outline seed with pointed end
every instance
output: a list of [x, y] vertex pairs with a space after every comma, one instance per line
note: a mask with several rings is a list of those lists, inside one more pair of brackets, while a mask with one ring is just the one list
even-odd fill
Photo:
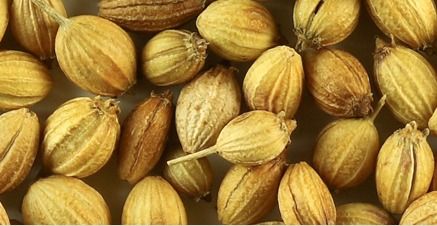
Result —
[[235, 165], [229, 170], [221, 183], [217, 199], [217, 208], [219, 220], [224, 224], [252, 224], [258, 221], [271, 211], [276, 203], [277, 197], [277, 192], [281, 178], [286, 167], [285, 156], [285, 154], [263, 165], [251, 167], [247, 167], [240, 165]]
[[337, 217], [336, 224], [343, 225], [393, 225], [394, 221], [390, 214], [383, 209], [374, 205], [365, 203], [348, 203], [350, 204], [345, 204], [337, 207]]
[[325, 112], [331, 115], [339, 117], [363, 117], [368, 115], [372, 110], [372, 103], [373, 99], [368, 75], [365, 69], [359, 61], [352, 55], [344, 51], [331, 48], [324, 48], [318, 51], [306, 51], [304, 55], [304, 63], [307, 80], [308, 89], [319, 107]]
[[0, 115], [0, 154], [2, 158], [0, 160], [0, 193], [12, 190], [20, 184], [26, 177], [30, 171], [37, 154], [39, 148], [40, 128], [39, 121], [37, 115], [26, 108], [12, 111]]
[[6, 30], [8, 24], [9, 18], [9, 8], [8, 1], [4, 0], [0, 1], [0, 41], [1, 41]]
[[47, 120], [44, 132], [44, 139], [42, 145], [44, 166], [52, 171], [53, 173], [82, 178], [93, 174], [104, 166], [111, 156], [117, 142], [120, 131], [117, 114], [119, 113], [118, 103], [112, 99], [104, 100], [98, 96], [93, 99], [86, 97], [73, 99], [63, 104], [50, 115]]
[[126, 180], [133, 185], [148, 174], [155, 166], [158, 162], [165, 148], [173, 114], [172, 101], [172, 93], [168, 90], [163, 93], [159, 94], [152, 92], [151, 97], [139, 105], [132, 111], [123, 124], [120, 141], [119, 150], [119, 166], [118, 171], [121, 179]]
[[[11, 15], [10, 24], [12, 33], [17, 41], [27, 50], [37, 56], [42, 60], [51, 59], [55, 58], [55, 39], [57, 32], [59, 26], [57, 22], [52, 19], [29, 0], [13, 0], [11, 7]], [[44, 0], [62, 16], [66, 17], [67, 15], [63, 2], [60, 0]]]
[[377, 129], [374, 124], [374, 120], [385, 103], [385, 95], [381, 100], [375, 112], [370, 117], [355, 119], [339, 119], [327, 125], [319, 135], [315, 149], [313, 158], [314, 166], [317, 171], [327, 184], [337, 189], [344, 189], [356, 186], [365, 181], [374, 170], [379, 149], [379, 137]]
[[336, 211], [333, 199], [327, 187], [318, 175], [315, 170], [310, 167], [306, 162], [301, 162], [289, 166], [280, 183], [278, 194], [279, 209], [285, 224], [310, 224], [314, 225], [319, 224], [335, 224], [336, 216]]
[[159, 176], [155, 177], [150, 176], [145, 178], [135, 185], [135, 186], [129, 194], [123, 208], [122, 219], [122, 224], [127, 225], [139, 224], [146, 225], [151, 225], [155, 224], [162, 225], [168, 225], [187, 224], [187, 219], [184, 206], [179, 196], [169, 183]]
[[416, 0], [412, 1], [406, 0], [367, 0], [366, 3], [371, 17], [378, 27], [388, 36], [392, 35], [406, 44], [415, 49], [424, 49], [433, 45], [437, 35], [437, 14], [435, 4], [433, 0]]
[[31, 55], [23, 52], [15, 51], [0, 51], [0, 109], [16, 109], [32, 105], [44, 99], [49, 93], [52, 87], [52, 80], [47, 69], [46, 69], [44, 65]]
[[6, 211], [1, 203], [0, 204], [0, 224], [3, 225], [10, 225], [9, 217], [8, 216]]
[[134, 43], [126, 32], [115, 24], [105, 19], [95, 16], [78, 16], [70, 18], [66, 18], [61, 15], [55, 10], [44, 0], [33, 0], [31, 1], [44, 11], [54, 20], [60, 25], [55, 42], [55, 49], [57, 60], [61, 69], [71, 81], [81, 88], [95, 94], [107, 96], [120, 96], [136, 83], [136, 55]]
[[99, 0], [99, 16], [106, 18], [129, 30], [146, 32], [155, 31], [160, 31], [166, 29], [173, 28], [183, 24], [195, 16], [203, 10], [206, 0], [127, 0]]
[[204, 157], [214, 153], [218, 153], [222, 157], [228, 161], [235, 164], [241, 164], [247, 166], [260, 165], [268, 162], [279, 156], [290, 141], [290, 135], [296, 127], [296, 122], [293, 120], [284, 119], [286, 113], [282, 112], [276, 116], [274, 113], [258, 110], [245, 113], [233, 119], [223, 128], [218, 137], [215, 145], [196, 153], [191, 154], [166, 162], [171, 165], [190, 160]]
[[303, 87], [304, 74], [301, 57], [294, 49], [286, 46], [279, 46], [266, 51], [255, 61], [246, 74], [243, 85], [243, 89], [246, 101], [249, 107], [253, 110], [266, 110], [274, 113], [278, 113], [282, 111], [286, 112], [286, 118], [292, 118], [296, 112], [300, 103]]
[[433, 225], [437, 224], [437, 192], [435, 191], [429, 193], [422, 196], [415, 201], [410, 204], [403, 214], [400, 221], [400, 225]]
[[108, 206], [102, 196], [94, 189], [85, 183], [78, 179], [64, 176], [55, 175], [47, 178], [40, 179], [31, 186], [24, 197], [22, 207], [23, 218], [25, 224], [36, 224], [40, 225], [55, 224], [60, 225], [67, 224], [71, 225], [92, 224], [110, 224], [110, 214]]
[[[164, 169], [163, 174], [166, 180], [173, 185], [173, 186], [178, 192], [183, 193], [193, 198], [197, 201], [201, 199], [206, 198], [210, 193], [212, 188], [213, 182], [213, 171], [211, 166], [207, 158], [202, 158], [200, 159], [192, 160], [170, 166], [166, 164]], [[182, 156], [185, 156], [186, 154], [180, 146], [176, 148], [172, 148], [167, 156], [167, 160], [175, 159]]]
[[148, 41], [143, 50], [142, 57], [142, 62], [143, 72], [146, 78], [155, 85], [162, 86], [180, 84], [188, 81], [195, 77], [199, 71], [203, 68], [206, 58], [207, 42], [196, 33], [185, 30], [167, 30], [158, 34]]
[[249, 61], [254, 60], [266, 50], [276, 45], [278, 34], [275, 21], [269, 11], [261, 4], [252, 0], [222, 0], [213, 2], [198, 16], [196, 24], [200, 34], [210, 43], [210, 47], [215, 53], [228, 60], [237, 61]]
[[349, 36], [358, 24], [360, 8], [360, 0], [297, 0], [294, 7], [293, 19], [295, 32], [298, 38], [297, 50], [300, 51], [308, 47], [313, 47], [317, 49], [322, 47], [336, 44], [342, 41]]
[[374, 67], [377, 83], [382, 93], [387, 95], [387, 104], [394, 115], [399, 121], [406, 124], [412, 121], [416, 121], [419, 128], [425, 128], [428, 122], [437, 106], [437, 82], [436, 73], [433, 67], [425, 58], [415, 51], [393, 43], [389, 44], [377, 38], [376, 45], [376, 52], [374, 56]]
[[193, 153], [209, 147], [214, 144], [220, 132], [227, 123], [238, 115], [240, 111], [241, 99], [240, 89], [235, 77], [235, 69], [229, 68], [219, 65], [207, 71], [194, 80], [184, 86], [180, 93], [176, 108], [176, 127], [179, 139], [185, 152], [189, 153]]
[[426, 140], [429, 132], [427, 129], [423, 132], [419, 131], [415, 122], [411, 122], [403, 129], [398, 130], [391, 135], [384, 143], [379, 153], [376, 168], [376, 186], [379, 199], [385, 209], [392, 213], [399, 214], [403, 213], [410, 203], [422, 195], [426, 193], [429, 187], [433, 176], [434, 168], [434, 162], [433, 153], [431, 148]]

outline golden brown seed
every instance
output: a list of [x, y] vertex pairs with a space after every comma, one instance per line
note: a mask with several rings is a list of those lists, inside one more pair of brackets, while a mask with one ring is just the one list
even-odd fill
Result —
[[257, 2], [252, 0], [221, 0], [212, 2], [198, 17], [196, 24], [200, 34], [210, 43], [210, 47], [215, 53], [228, 60], [237, 61], [249, 61], [254, 60], [266, 50], [276, 45], [278, 34], [275, 21], [270, 13], [264, 6]]
[[348, 203], [350, 204], [345, 204], [337, 207], [337, 217], [336, 224], [343, 225], [390, 225], [394, 224], [394, 221], [390, 214], [383, 209], [378, 207], [371, 204], [363, 203]]
[[432, 115], [428, 122], [428, 127], [432, 134], [437, 135], [437, 108]]
[[78, 16], [70, 18], [66, 18], [62, 16], [56, 11], [44, 0], [32, 0], [32, 2], [45, 12], [60, 25], [55, 42], [55, 51], [60, 68], [71, 81], [81, 88], [95, 94], [107, 96], [120, 96], [136, 83], [136, 54], [134, 44], [129, 35], [122, 29], [115, 24], [105, 19], [95, 16]]
[[54, 173], [82, 178], [93, 174], [104, 166], [111, 156], [117, 142], [120, 131], [117, 115], [119, 111], [118, 104], [114, 99], [104, 100], [98, 96], [93, 99], [86, 97], [73, 99], [63, 104], [50, 115], [47, 120], [44, 132], [44, 139], [42, 145], [43, 153], [43, 162], [45, 167]]
[[0, 224], [3, 225], [10, 225], [9, 217], [8, 216], [6, 211], [1, 203], [0, 204]]
[[[59, 26], [57, 22], [52, 19], [29, 0], [12, 0], [10, 25], [12, 33], [17, 41], [26, 49], [43, 60], [55, 58], [55, 39], [57, 32]], [[66, 17], [67, 15], [63, 2], [60, 0], [44, 0], [62, 16]]]
[[359, 61], [352, 55], [344, 51], [331, 48], [324, 48], [318, 51], [306, 51], [304, 55], [304, 63], [307, 80], [308, 89], [319, 107], [325, 112], [331, 115], [339, 117], [363, 117], [368, 115], [372, 110], [372, 103], [373, 99], [368, 75], [365, 69]]
[[158, 162], [165, 148], [170, 127], [173, 115], [172, 98], [172, 94], [169, 90], [159, 94], [152, 92], [151, 97], [139, 105], [132, 111], [123, 124], [120, 141], [119, 150], [119, 165], [118, 172], [121, 179], [126, 180], [133, 185], [148, 174], [155, 166]]
[[285, 156], [281, 156], [276, 159], [269, 162], [263, 165], [251, 167], [247, 167], [240, 165], [235, 165], [229, 170], [221, 183], [217, 199], [217, 205], [218, 217], [221, 223], [226, 224], [253, 224], [261, 219], [272, 210], [276, 203], [277, 197], [277, 192], [281, 178], [286, 167]]
[[385, 95], [381, 100], [375, 112], [370, 117], [355, 119], [339, 119], [327, 125], [321, 132], [318, 137], [313, 157], [314, 167], [327, 184], [337, 189], [344, 189], [356, 186], [365, 181], [374, 170], [379, 149], [379, 137], [377, 129], [374, 124], [374, 120], [385, 103]]
[[335, 224], [336, 218], [336, 209], [331, 195], [328, 189], [314, 169], [312, 169], [305, 161], [289, 166], [280, 183], [278, 194], [279, 209], [285, 224]]
[[161, 225], [172, 224], [174, 225], [179, 224], [187, 224], [187, 219], [184, 206], [176, 191], [172, 188], [170, 184], [162, 178], [149, 176], [145, 178], [135, 185], [135, 186], [129, 194], [123, 208], [122, 219], [122, 224], [128, 225], [137, 224], [150, 225], [157, 224]]
[[[213, 171], [211, 166], [207, 158], [199, 159], [188, 161], [170, 166], [166, 164], [164, 169], [163, 174], [165, 178], [176, 190], [193, 198], [197, 201], [204, 198], [207, 199], [206, 197], [210, 194], [212, 188], [213, 182]], [[185, 156], [186, 154], [180, 146], [176, 148], [172, 148], [167, 156], [167, 160], [175, 159], [182, 156]]]
[[23, 220], [25, 224], [36, 224], [40, 225], [49, 224], [55, 224], [59, 225], [68, 224], [72, 225], [89, 224], [110, 224], [111, 217], [108, 206], [102, 196], [94, 189], [85, 183], [78, 179], [64, 176], [55, 175], [47, 178], [39, 179], [36, 183], [32, 184], [24, 197], [22, 205]]
[[52, 87], [52, 80], [47, 69], [46, 69], [44, 65], [31, 55], [23, 52], [15, 51], [0, 51], [0, 109], [16, 109], [32, 105], [44, 99], [49, 93]]
[[223, 128], [218, 137], [215, 145], [196, 153], [191, 154], [166, 162], [171, 165], [190, 160], [204, 157], [217, 152], [221, 157], [234, 164], [241, 164], [247, 166], [261, 165], [270, 161], [279, 156], [290, 141], [290, 135], [296, 127], [296, 122], [293, 120], [284, 119], [286, 113], [282, 112], [276, 116], [274, 113], [258, 110], [245, 113], [233, 119]]
[[422, 56], [418, 53], [405, 47], [398, 45], [386, 43], [378, 38], [376, 44], [376, 52], [374, 56], [374, 67], [377, 83], [382, 94], [387, 95], [387, 104], [394, 115], [399, 121], [405, 124], [411, 121], [416, 121], [419, 128], [425, 128], [428, 122], [437, 106], [437, 81], [435, 71], [430, 63]]
[[180, 93], [177, 103], [176, 110], [176, 127], [179, 139], [185, 152], [189, 153], [193, 153], [209, 147], [214, 144], [220, 132], [227, 123], [238, 115], [240, 111], [241, 99], [240, 89], [236, 79], [236, 74], [234, 69], [218, 65], [207, 71], [194, 80], [184, 86]]
[[163, 86], [178, 84], [186, 82], [192, 79], [203, 68], [206, 58], [207, 42], [196, 33], [185, 30], [165, 30], [149, 40], [143, 50], [142, 59], [142, 66], [145, 77], [154, 85]]
[[433, 225], [437, 224], [437, 192], [435, 191], [429, 193], [422, 196], [415, 201], [410, 204], [403, 214], [400, 221], [400, 225]]
[[9, 19], [9, 12], [8, 8], [9, 8], [7, 0], [3, 0], [1, 1], [0, 2], [0, 41], [1, 41], [3, 37], [7, 27]]
[[360, 8], [360, 0], [297, 0], [294, 6], [293, 18], [295, 33], [298, 38], [297, 50], [300, 51], [308, 47], [312, 47], [317, 49], [322, 47], [336, 44], [342, 41], [349, 36], [358, 24]]
[[406, 44], [415, 49], [424, 49], [433, 45], [437, 35], [437, 16], [435, 4], [433, 0], [416, 0], [412, 1], [406, 0], [368, 0], [366, 1], [369, 14], [378, 27], [388, 36], [392, 35]]
[[304, 75], [301, 57], [294, 49], [286, 46], [279, 46], [266, 51], [255, 61], [246, 74], [243, 85], [243, 89], [246, 101], [251, 110], [266, 110], [274, 113], [285, 112], [287, 118], [292, 118], [296, 112], [300, 103], [303, 87]]
[[39, 121], [37, 115], [26, 108], [12, 111], [0, 115], [0, 153], [1, 157], [0, 164], [0, 193], [13, 190], [15, 188], [24, 180], [30, 171], [37, 154], [39, 148], [40, 128]]
[[166, 29], [173, 28], [183, 24], [195, 16], [203, 10], [206, 0], [184, 0], [180, 1], [170, 0], [100, 0], [99, 5], [99, 16], [106, 18], [129, 30], [146, 32], [155, 31], [160, 31]]
[[434, 164], [433, 153], [430, 146], [427, 142], [428, 130], [422, 132], [418, 130], [415, 122], [411, 122], [403, 129], [398, 130], [389, 137], [382, 146], [378, 156], [376, 171], [376, 184], [379, 200], [386, 210], [392, 213], [401, 214], [407, 208], [410, 203], [422, 195], [426, 193], [429, 187], [433, 176], [434, 168]]
[[264, 222], [258, 223], [260, 225], [284, 225], [284, 222], [278, 221], [268, 221]]

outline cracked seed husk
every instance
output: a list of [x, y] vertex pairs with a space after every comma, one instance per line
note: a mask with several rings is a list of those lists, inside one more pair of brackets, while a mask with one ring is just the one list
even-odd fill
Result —
[[206, 39], [209, 43], [209, 47], [218, 55], [228, 60], [241, 62], [254, 60], [266, 50], [276, 45], [279, 36], [274, 19], [270, 12], [261, 4], [252, 0], [222, 0], [213, 2], [197, 17], [196, 25], [202, 37]]
[[167, 164], [171, 165], [190, 160], [204, 157], [217, 152], [221, 157], [234, 164], [239, 164], [247, 166], [261, 165], [270, 161], [279, 156], [290, 142], [290, 136], [296, 127], [296, 121], [285, 119], [285, 113], [282, 112], [277, 115], [270, 112], [258, 110], [245, 113], [235, 118], [228, 123], [219, 134], [216, 144], [208, 148], [198, 152], [172, 160], [168, 161]]
[[122, 218], [121, 223], [125, 225], [139, 224], [148, 225], [158, 224], [159, 225], [183, 225], [187, 224], [187, 218], [184, 206], [178, 194], [168, 182], [159, 176], [150, 176], [145, 178], [135, 185], [135, 186], [129, 194], [123, 208]]
[[10, 225], [10, 221], [6, 211], [3, 206], [1, 202], [0, 204], [0, 224], [3, 225]]
[[39, 148], [40, 130], [40, 125], [37, 115], [26, 108], [23, 108], [18, 110], [10, 111], [0, 115], [0, 153], [1, 157], [0, 162], [0, 194], [12, 190], [22, 183], [29, 173], [36, 157]]
[[30, 106], [41, 101], [43, 99], [48, 95], [52, 87], [52, 79], [47, 68], [39, 61], [31, 55], [27, 53], [16, 51], [0, 51], [0, 109], [6, 110], [11, 109], [17, 109], [23, 107]]
[[370, 116], [365, 118], [349, 119], [339, 119], [327, 125], [319, 134], [315, 148], [313, 157], [314, 167], [321, 177], [328, 185], [337, 189], [344, 189], [356, 186], [363, 182], [373, 173], [379, 149], [380, 148], [378, 131], [374, 124], [375, 119], [385, 103], [385, 97], [383, 97], [379, 103], [374, 113]]
[[194, 78], [203, 67], [206, 59], [206, 52], [208, 43], [197, 34], [197, 33], [186, 30], [165, 30], [149, 40], [143, 50], [142, 57], [142, 62], [143, 72], [146, 78], [155, 85], [160, 86], [165, 86], [179, 84], [186, 82]]
[[436, 73], [433, 67], [425, 58], [415, 51], [393, 43], [387, 43], [378, 38], [376, 41], [376, 51], [374, 57], [374, 70], [377, 83], [382, 94], [387, 96], [387, 105], [395, 117], [402, 123], [406, 124], [412, 121], [416, 121], [418, 128], [426, 128], [429, 120], [437, 106], [437, 82]]
[[277, 192], [281, 178], [286, 167], [285, 154], [265, 164], [259, 166], [247, 167], [240, 165], [233, 166], [227, 173], [221, 183], [218, 194], [217, 201], [217, 205], [218, 217], [221, 223], [226, 224], [251, 224], [255, 223], [261, 219], [272, 210], [276, 203], [277, 199]]
[[[198, 201], [201, 199], [206, 199], [210, 195], [213, 183], [213, 170], [207, 157], [188, 161], [170, 166], [166, 164], [164, 169], [163, 174], [166, 180], [179, 192], [185, 194]], [[186, 155], [186, 154], [181, 147], [172, 147], [169, 151], [169, 153], [166, 160], [174, 159]]]
[[[12, 33], [18, 43], [30, 52], [37, 56], [42, 60], [52, 59], [55, 58], [55, 39], [57, 32], [59, 26], [57, 22], [52, 19], [29, 0], [13, 0], [12, 2], [10, 16], [10, 25]], [[66, 18], [67, 14], [62, 0], [44, 0], [61, 15]]]
[[306, 51], [303, 56], [308, 89], [313, 97], [316, 103], [322, 110], [328, 114], [339, 117], [364, 117], [372, 112], [372, 103], [373, 99], [368, 75], [365, 69], [359, 61], [349, 53], [341, 50], [330, 48], [324, 48], [318, 51]]
[[418, 130], [414, 121], [405, 126], [405, 128], [397, 130], [384, 142], [378, 155], [375, 179], [378, 196], [381, 203], [385, 209], [392, 213], [398, 214], [402, 214], [411, 202], [427, 192], [432, 180], [434, 169], [434, 161], [432, 149], [426, 140], [429, 132], [426, 128], [423, 132]]
[[121, 179], [126, 180], [133, 185], [145, 176], [153, 169], [160, 159], [165, 148], [173, 115], [172, 98], [172, 92], [168, 90], [159, 94], [152, 92], [151, 97], [140, 104], [132, 111], [123, 124], [120, 140], [119, 151], [119, 163], [118, 172]]
[[437, 224], [437, 191], [433, 191], [422, 196], [410, 204], [403, 214], [400, 221], [400, 225], [433, 225]]
[[4, 35], [8, 24], [9, 18], [8, 1], [4, 0], [3, 0], [1, 1], [0, 2], [0, 41], [1, 41]]
[[22, 209], [24, 224], [30, 224], [45, 225], [49, 224], [62, 225], [79, 225], [110, 224], [111, 218], [108, 206], [102, 196], [96, 190], [79, 179], [57, 175], [46, 178], [40, 179], [36, 182], [32, 184], [24, 197], [22, 205]]
[[294, 31], [298, 38], [298, 42], [296, 48], [299, 52], [309, 47], [315, 48], [317, 49], [322, 47], [336, 44], [342, 41], [350, 35], [358, 24], [360, 9], [360, 0], [297, 0], [294, 6], [293, 20], [294, 24]]
[[191, 19], [201, 12], [204, 9], [206, 0], [152, 0], [99, 0], [99, 16], [110, 20], [121, 26], [130, 30], [145, 32], [159, 31], [176, 27], [183, 24]]
[[55, 45], [55, 49], [56, 57], [60, 67], [69, 80], [81, 88], [96, 95], [111, 96], [119, 96], [123, 94], [136, 83], [136, 53], [134, 43], [128, 34], [121, 28], [112, 22], [97, 16], [84, 15], [66, 18], [61, 15], [55, 10], [44, 0], [31, 0], [36, 5], [60, 25], [56, 36]]
[[175, 116], [177, 133], [182, 146], [185, 152], [189, 153], [193, 153], [209, 147], [215, 143], [218, 135], [225, 125], [239, 114], [241, 102], [241, 93], [239, 85], [236, 79], [235, 69], [218, 65], [205, 72], [182, 88], [177, 103]]
[[404, 0], [367, 0], [366, 3], [370, 16], [378, 27], [388, 36], [394, 35], [393, 36], [415, 49], [425, 49], [432, 46], [437, 36], [437, 13], [435, 4], [433, 0], [416, 0], [412, 1]]
[[348, 203], [350, 204], [345, 204], [337, 207], [337, 213], [336, 224], [343, 225], [393, 225], [395, 222], [388, 212], [381, 208], [371, 204], [365, 203]]
[[251, 110], [266, 110], [274, 113], [278, 113], [282, 111], [286, 112], [286, 118], [293, 118], [300, 104], [302, 94], [304, 79], [304, 73], [301, 56], [292, 48], [285, 46], [280, 46], [268, 50], [261, 55], [253, 64], [248, 71], [244, 79], [243, 88], [246, 101]]
[[336, 218], [336, 211], [333, 199], [327, 187], [314, 169], [305, 162], [301, 162], [289, 166], [285, 174], [281, 180], [278, 192], [278, 200], [280, 213], [285, 224], [308, 224], [312, 225], [325, 224], [335, 224]]
[[120, 127], [117, 114], [119, 113], [118, 103], [113, 99], [103, 99], [98, 96], [92, 99], [87, 97], [76, 98], [68, 101], [55, 110], [47, 119], [44, 134], [44, 139], [42, 143], [43, 154], [43, 165], [53, 173], [82, 178], [93, 174], [104, 166], [111, 156], [116, 145], [120, 131]]

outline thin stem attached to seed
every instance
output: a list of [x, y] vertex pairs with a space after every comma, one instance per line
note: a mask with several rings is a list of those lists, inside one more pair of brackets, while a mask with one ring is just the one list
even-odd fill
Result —
[[386, 102], [386, 95], [383, 95], [383, 96], [379, 101], [374, 111], [370, 116], [369, 119], [373, 122], [375, 119], [379, 114]]
[[48, 15], [61, 26], [67, 24], [69, 21], [69, 19], [59, 14], [54, 8], [49, 5], [47, 1], [43, 0], [31, 0], [33, 4], [34, 4]]
[[198, 152], [194, 153], [181, 157], [168, 161], [167, 160], [167, 164], [170, 166], [173, 165], [187, 161], [198, 159], [212, 154], [218, 152], [218, 151], [214, 146], [211, 147]]

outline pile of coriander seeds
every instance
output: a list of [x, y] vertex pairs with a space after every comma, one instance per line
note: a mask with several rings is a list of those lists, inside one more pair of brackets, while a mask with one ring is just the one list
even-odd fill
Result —
[[437, 199], [433, 148], [437, 131], [437, 80], [434, 67], [437, 30], [436, 4], [431, 0], [410, 1], [356, 0], [345, 1], [225, 0], [208, 1], [200, 0], [171, 1], [161, 0], [1, 0], [0, 5], [0, 31], [6, 30], [0, 46], [0, 197], [4, 211], [0, 211], [0, 223], [25, 224], [355, 224], [437, 224]]

